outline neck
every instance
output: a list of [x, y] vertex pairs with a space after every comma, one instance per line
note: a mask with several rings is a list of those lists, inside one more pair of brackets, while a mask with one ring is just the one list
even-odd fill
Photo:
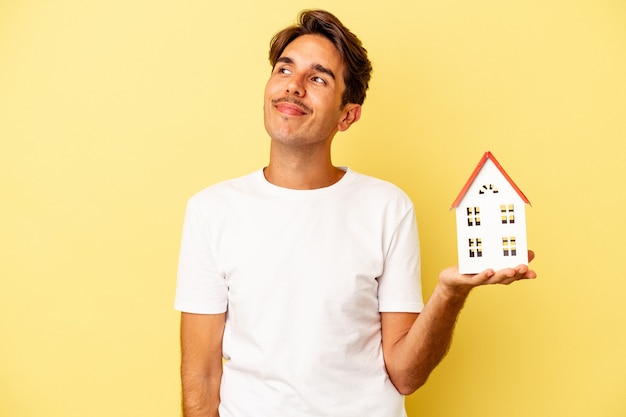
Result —
[[264, 170], [265, 178], [272, 184], [285, 188], [305, 190], [323, 188], [334, 184], [342, 178], [345, 172], [332, 164], [330, 152], [330, 141], [304, 146], [289, 146], [273, 140], [270, 147], [270, 162]]
[[284, 161], [280, 162], [271, 160], [267, 167], [264, 170], [265, 178], [271, 183], [280, 187], [300, 190], [315, 189], [327, 187], [337, 183], [344, 175], [346, 172], [334, 166], [328, 160], [328, 164], [320, 165], [312, 165], [288, 163]]

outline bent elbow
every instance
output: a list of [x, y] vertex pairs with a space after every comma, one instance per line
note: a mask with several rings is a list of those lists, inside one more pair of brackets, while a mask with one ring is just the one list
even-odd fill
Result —
[[412, 394], [425, 384], [427, 378], [421, 378], [417, 379], [409, 379], [401, 381], [394, 381], [392, 378], [392, 382], [398, 392], [402, 395], [407, 396]]

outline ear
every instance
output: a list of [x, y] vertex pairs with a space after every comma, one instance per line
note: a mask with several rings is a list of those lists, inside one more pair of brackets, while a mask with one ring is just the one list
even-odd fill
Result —
[[350, 103], [345, 105], [342, 111], [342, 116], [338, 124], [338, 131], [346, 131], [351, 125], [359, 120], [361, 115], [361, 105], [352, 103]]

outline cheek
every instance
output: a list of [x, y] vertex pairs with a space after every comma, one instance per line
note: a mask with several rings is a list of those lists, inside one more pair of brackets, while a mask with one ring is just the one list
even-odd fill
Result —
[[270, 83], [266, 84], [264, 91], [264, 98], [267, 100], [270, 95], [271, 90], [270, 87]]
[[270, 77], [267, 82], [265, 88], [265, 96], [271, 95], [276, 93], [282, 91], [282, 86], [281, 82], [273, 77]]

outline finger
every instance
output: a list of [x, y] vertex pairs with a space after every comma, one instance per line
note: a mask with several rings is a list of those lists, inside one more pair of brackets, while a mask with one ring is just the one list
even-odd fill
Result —
[[527, 279], [532, 279], [537, 278], [537, 275], [535, 271], [529, 269], [526, 273], [524, 277]]
[[520, 278], [529, 279], [536, 278], [537, 276], [535, 272], [528, 267], [528, 265], [522, 265], [524, 264], [517, 266], [515, 269], [517, 274]]
[[535, 258], [535, 254], [534, 251], [530, 250], [528, 250], [528, 262], [530, 262]]
[[477, 274], [468, 276], [471, 281], [476, 285], [480, 285], [489, 283], [489, 281], [493, 278], [496, 273], [493, 269], [487, 269]]
[[504, 276], [500, 283], [507, 285], [516, 281], [523, 280], [532, 279], [536, 278], [536, 274], [531, 270], [524, 266], [524, 268], [516, 268], [516, 272], [514, 275]]
[[494, 275], [490, 278], [489, 283], [494, 284], [509, 284], [517, 279], [520, 275], [520, 269], [524, 270], [522, 265], [515, 268], [507, 268], [496, 271]]

